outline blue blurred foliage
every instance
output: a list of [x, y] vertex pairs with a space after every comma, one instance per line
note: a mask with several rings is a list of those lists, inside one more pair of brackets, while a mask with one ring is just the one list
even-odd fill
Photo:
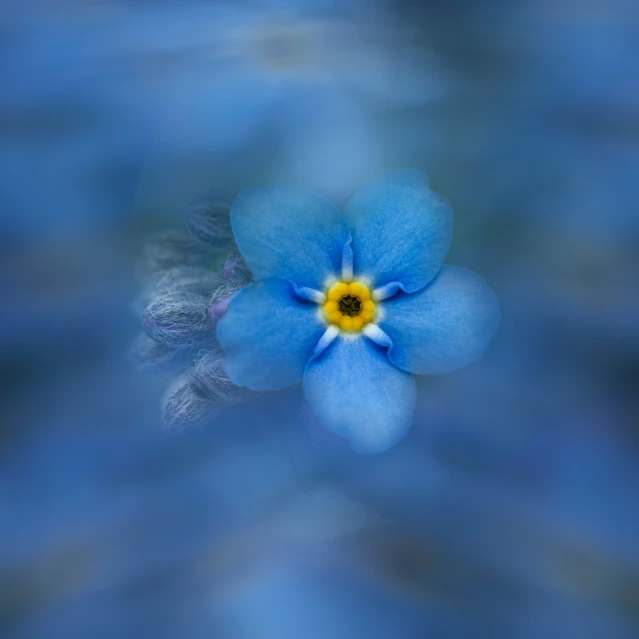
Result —
[[[97, 637], [477, 637], [621, 639], [639, 636], [639, 303], [638, 298], [639, 12], [632, 2], [462, 2], [404, 3], [132, 1], [2, 2], [0, 133], [1, 258], [0, 635], [11, 639]], [[167, 433], [160, 429], [159, 400], [170, 376], [135, 373], [124, 356], [139, 327], [130, 305], [136, 294], [134, 262], [148, 232], [183, 225], [182, 204], [212, 188], [235, 190], [284, 177], [304, 182], [341, 201], [383, 170], [405, 166], [423, 169], [451, 203], [457, 219], [450, 261], [482, 273], [501, 300], [503, 324], [485, 358], [455, 374], [421, 380], [415, 425], [401, 445], [380, 457], [361, 457], [312, 422], [298, 388], [252, 400], [189, 432]]]

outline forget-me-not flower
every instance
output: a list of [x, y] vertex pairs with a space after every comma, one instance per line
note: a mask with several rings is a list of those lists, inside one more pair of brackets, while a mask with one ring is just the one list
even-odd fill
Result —
[[414, 375], [444, 373], [468, 364], [483, 354], [500, 320], [497, 300], [483, 279], [467, 269], [442, 264], [452, 239], [452, 212], [446, 200], [429, 189], [427, 175], [412, 169], [387, 173], [354, 195], [341, 213], [329, 200], [302, 187], [279, 183], [267, 188], [242, 191], [231, 208], [231, 222], [237, 244], [256, 281], [238, 293], [217, 325], [217, 336], [225, 354], [224, 369], [235, 384], [259, 391], [281, 389], [303, 380], [305, 398], [318, 420], [330, 430], [350, 440], [355, 451], [380, 453], [399, 441], [411, 424], [416, 394]]

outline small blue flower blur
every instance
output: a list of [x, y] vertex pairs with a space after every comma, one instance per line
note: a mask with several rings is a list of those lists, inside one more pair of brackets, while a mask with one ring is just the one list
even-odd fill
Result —
[[[415, 374], [442, 374], [467, 365], [482, 356], [499, 324], [500, 314], [496, 297], [483, 279], [467, 269], [442, 264], [452, 241], [452, 212], [447, 200], [430, 190], [426, 174], [415, 170], [399, 170], [376, 179], [353, 196], [341, 213], [329, 200], [306, 188], [282, 183], [241, 192], [231, 208], [231, 221], [236, 242], [255, 280], [233, 299], [217, 327], [217, 335], [225, 354], [224, 367], [233, 383], [258, 391], [279, 390], [303, 380], [305, 398], [316, 418], [329, 430], [349, 440], [356, 452], [379, 453], [387, 450], [405, 435], [412, 421], [416, 397]], [[353, 325], [357, 314], [352, 308], [351, 284], [370, 292], [370, 320]], [[346, 291], [338, 303], [335, 291]]]

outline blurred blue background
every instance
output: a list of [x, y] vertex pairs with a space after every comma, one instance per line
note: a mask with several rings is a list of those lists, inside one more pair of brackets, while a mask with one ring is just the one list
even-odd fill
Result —
[[[395, 638], [631, 639], [639, 636], [639, 10], [631, 0], [563, 0], [388, 2], [297, 0], [221, 2], [188, 0], [29, 0], [1, 3], [0, 16], [0, 247], [0, 359], [2, 386], [0, 441], [0, 635], [4, 639], [114, 637], [257, 639], [386, 637]], [[137, 292], [135, 261], [149, 232], [183, 226], [186, 202], [212, 188], [237, 190], [286, 177], [319, 190], [341, 205], [352, 192], [388, 168], [421, 168], [452, 205], [457, 220], [449, 261], [483, 274], [501, 300], [503, 324], [483, 360], [447, 376], [421, 379], [415, 424], [406, 439], [385, 455], [362, 458], [300, 417], [303, 396], [297, 387], [229, 409], [201, 427], [172, 435], [161, 430], [160, 399], [170, 377], [136, 372], [125, 355], [140, 326], [130, 306]]]

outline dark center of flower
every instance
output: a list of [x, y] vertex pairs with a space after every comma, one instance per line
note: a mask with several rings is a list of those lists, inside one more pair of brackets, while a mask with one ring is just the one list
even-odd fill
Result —
[[338, 305], [339, 310], [342, 314], [347, 316], [354, 317], [360, 315], [362, 309], [362, 305], [361, 301], [358, 297], [351, 295], [345, 295], [339, 300]]

